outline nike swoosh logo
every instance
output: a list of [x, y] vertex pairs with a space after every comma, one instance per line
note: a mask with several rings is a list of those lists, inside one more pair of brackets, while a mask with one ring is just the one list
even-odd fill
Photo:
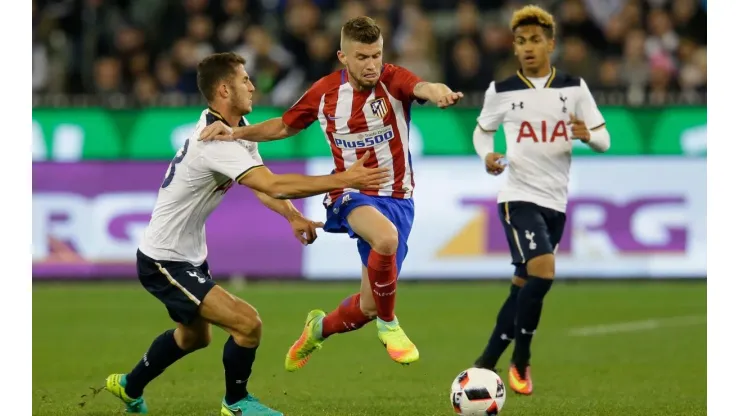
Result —
[[395, 280], [394, 280], [390, 282], [385, 284], [381, 284], [376, 282], [375, 285], [376, 287], [381, 288], [389, 286], [395, 282]]

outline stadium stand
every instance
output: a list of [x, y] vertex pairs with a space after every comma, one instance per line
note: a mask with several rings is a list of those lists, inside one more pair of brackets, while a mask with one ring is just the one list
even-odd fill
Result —
[[[450, 0], [312, 0], [33, 0], [33, 89], [35, 106], [99, 106], [112, 107], [185, 105], [199, 103], [194, 68], [201, 58], [212, 52], [235, 51], [247, 58], [249, 72], [257, 87], [259, 104], [290, 106], [310, 83], [337, 67], [336, 53], [340, 23], [351, 16], [368, 15], [375, 18], [384, 29], [386, 61], [406, 66], [427, 80], [443, 80], [454, 89], [468, 92], [467, 105], [480, 105], [481, 96], [490, 81], [510, 74], [518, 66], [511, 52], [512, 37], [507, 25], [512, 10], [528, 2], [513, 0], [460, 1]], [[706, 104], [707, 61], [706, 0], [544, 0], [537, 3], [553, 11], [559, 24], [556, 66], [586, 79], [600, 103], [626, 105]]]

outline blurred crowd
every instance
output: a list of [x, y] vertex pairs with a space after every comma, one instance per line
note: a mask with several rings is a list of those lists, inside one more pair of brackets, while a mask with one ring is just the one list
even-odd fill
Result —
[[514, 9], [533, 2], [553, 12], [558, 25], [555, 63], [558, 68], [584, 78], [592, 90], [605, 94], [615, 94], [658, 105], [668, 103], [676, 94], [691, 96], [706, 94], [707, 54], [706, 0], [364, 0], [33, 0], [33, 95], [61, 98], [69, 104], [72, 96], [96, 97], [138, 105], [162, 104], [167, 96], [175, 101], [198, 96], [195, 68], [199, 60], [212, 52], [233, 51], [247, 58], [247, 70], [255, 82], [258, 102], [283, 106], [291, 105], [310, 83], [338, 67], [337, 55], [340, 27], [345, 20], [360, 15], [372, 16], [381, 25], [385, 41], [385, 61], [405, 66], [426, 80], [446, 82], [453, 89], [471, 93], [484, 91], [491, 80], [509, 76], [519, 67], [510, 48], [513, 40], [508, 24]]

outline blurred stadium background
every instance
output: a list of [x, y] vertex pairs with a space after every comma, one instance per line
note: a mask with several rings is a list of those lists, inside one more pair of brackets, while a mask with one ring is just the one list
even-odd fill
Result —
[[[327, 377], [323, 385], [340, 398], [327, 403], [307, 386], [282, 397], [293, 385], [277, 368], [308, 307], [332, 308], [354, 285], [360, 273], [354, 244], [342, 236], [322, 234], [314, 245], [305, 249], [292, 239], [287, 224], [260, 205], [249, 191], [233, 189], [207, 225], [211, 267], [217, 279], [261, 280], [236, 291], [258, 307], [270, 326], [256, 374], [274, 373], [272, 381], [254, 381], [265, 395], [278, 394], [291, 414], [316, 415], [446, 414], [446, 389], [453, 376], [472, 361], [484, 344], [512, 272], [505, 242], [494, 208], [501, 179], [487, 176], [474, 153], [471, 136], [488, 82], [516, 71], [508, 23], [512, 10], [531, 1], [379, 0], [33, 0], [33, 270], [34, 286], [34, 396], [34, 414], [68, 414], [79, 411], [75, 395], [109, 371], [125, 370], [168, 323], [162, 307], [135, 284], [87, 283], [88, 279], [136, 283], [134, 255], [168, 162], [191, 132], [204, 105], [195, 85], [195, 65], [211, 52], [234, 51], [247, 57], [247, 69], [257, 88], [251, 124], [279, 115], [314, 81], [337, 67], [338, 30], [345, 19], [359, 15], [373, 16], [384, 30], [385, 61], [404, 65], [427, 80], [442, 81], [467, 95], [461, 106], [441, 112], [429, 105], [413, 107], [412, 150], [417, 181], [415, 226], [401, 280], [398, 307], [408, 330], [436, 369], [408, 370], [397, 390], [419, 389], [401, 412], [364, 399], [368, 383], [399, 377], [379, 351], [368, 360], [350, 353], [374, 336], [370, 331], [337, 340], [339, 355], [317, 363], [314, 376], [367, 367], [361, 381], [346, 383], [347, 377]], [[558, 279], [580, 281], [558, 286], [551, 292], [535, 347], [543, 397], [533, 402], [510, 398], [510, 414], [705, 414], [705, 384], [696, 382], [706, 371], [706, 140], [707, 33], [706, 0], [532, 0], [552, 11], [558, 23], [556, 67], [585, 78], [604, 114], [613, 140], [606, 156], [575, 145], [568, 227], [558, 255]], [[317, 124], [292, 139], [261, 145], [262, 155], [273, 171], [324, 174], [332, 169], [327, 147]], [[181, 395], [174, 381], [197, 369], [200, 378], [177, 414], [202, 414], [212, 408], [202, 395], [220, 395], [219, 347], [164, 374], [160, 389]], [[441, 310], [458, 310], [462, 302], [481, 325], [462, 325], [452, 317], [438, 324], [458, 328], [454, 340], [441, 341], [424, 318]], [[295, 203], [307, 216], [324, 219], [320, 196]], [[575, 328], [601, 326], [605, 337], [562, 338]], [[123, 312], [132, 319], [109, 333], [104, 317]], [[502, 134], [496, 135], [496, 151], [506, 151]], [[674, 398], [687, 392], [693, 399], [680, 405]], [[70, 351], [61, 365], [57, 358], [59, 350]], [[353, 283], [330, 284], [313, 280], [345, 280]], [[583, 360], [595, 365], [584, 376]], [[112, 400], [93, 408], [113, 409]]]
[[[203, 106], [195, 81], [196, 62], [211, 52], [233, 50], [247, 57], [248, 72], [254, 78], [258, 96], [251, 123], [280, 115], [315, 80], [337, 67], [338, 29], [347, 17], [365, 14], [375, 17], [384, 29], [386, 60], [406, 66], [428, 80], [440, 80], [468, 95], [462, 105], [449, 111], [417, 106], [413, 110], [412, 149], [418, 182], [416, 224], [404, 278], [449, 277], [508, 277], [507, 251], [492, 207], [500, 181], [484, 175], [473, 149], [471, 136], [487, 85], [518, 69], [510, 48], [512, 37], [507, 26], [512, 10], [526, 2], [430, 0], [407, 1], [269, 0], [36, 0], [33, 4], [33, 81], [34, 217], [34, 277], [130, 277], [135, 249], [166, 165], [190, 133]], [[561, 251], [561, 275], [568, 277], [703, 277], [705, 273], [706, 56], [706, 2], [694, 0], [569, 0], [538, 2], [555, 13], [559, 26], [555, 66], [586, 78], [606, 118], [614, 141], [606, 157], [577, 146], [572, 183], [571, 224]], [[315, 246], [301, 251], [279, 220], [257, 205], [249, 192], [233, 192], [208, 226], [213, 268], [221, 277], [231, 275], [262, 277], [352, 277], [358, 274], [352, 244], [340, 236], [323, 236]], [[331, 169], [323, 133], [315, 125], [295, 138], [260, 146], [263, 156], [274, 169], [324, 174]], [[297, 203], [316, 218], [324, 217], [318, 197]], [[502, 131], [496, 138], [497, 150], [506, 151]]]

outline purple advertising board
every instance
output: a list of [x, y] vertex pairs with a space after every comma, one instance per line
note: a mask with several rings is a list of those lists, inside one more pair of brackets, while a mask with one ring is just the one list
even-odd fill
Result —
[[[590, 208], [603, 212], [603, 219], [599, 223], [583, 225], [583, 232], [603, 232], [616, 250], [621, 253], [684, 253], [688, 246], [688, 226], [668, 226], [664, 229], [665, 237], [657, 241], [645, 242], [639, 241], [631, 229], [631, 224], [636, 216], [640, 214], [640, 210], [681, 207], [686, 205], [686, 197], [680, 195], [667, 197], [655, 197], [651, 196], [638, 198], [621, 203], [605, 198], [576, 196], [569, 199], [566, 213], [567, 217], [573, 218], [577, 212]], [[499, 237], [505, 235], [504, 227], [501, 221], [487, 221], [484, 253], [491, 254], [509, 254], [510, 250], [506, 239]], [[494, 198], [462, 198], [461, 203], [462, 207], [470, 205], [482, 208], [489, 218], [496, 218], [498, 214], [498, 200]], [[569, 255], [574, 252], [574, 228], [577, 224], [573, 221], [566, 221], [561, 239], [558, 245], [558, 254]]]
[[[167, 169], [167, 162], [106, 162], [52, 163], [33, 163], [33, 279], [56, 279], [136, 278], [135, 253], [155, 202], [158, 190]], [[229, 191], [221, 204], [206, 222], [207, 241], [209, 252], [208, 262], [215, 278], [234, 274], [272, 278], [297, 278], [301, 276], [303, 247], [293, 236], [288, 223], [281, 217], [263, 206], [251, 191], [244, 187], [234, 186]], [[277, 173], [305, 173], [305, 163], [299, 162], [270, 163], [270, 169]], [[303, 211], [303, 201], [297, 199], [294, 204]]]

